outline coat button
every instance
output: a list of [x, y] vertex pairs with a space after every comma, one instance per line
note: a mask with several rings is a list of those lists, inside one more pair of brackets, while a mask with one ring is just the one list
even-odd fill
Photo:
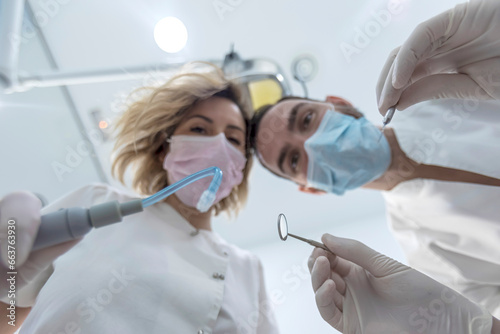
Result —
[[222, 274], [215, 272], [217, 273], [213, 273], [212, 277], [215, 279], [217, 279], [224, 280], [225, 278], [226, 277]]
[[198, 334], [204, 334], [204, 331], [200, 329], [198, 332]]

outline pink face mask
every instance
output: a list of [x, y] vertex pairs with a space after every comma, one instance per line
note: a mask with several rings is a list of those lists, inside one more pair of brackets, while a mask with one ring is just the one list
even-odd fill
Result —
[[[226, 136], [222, 133], [218, 135], [210, 137], [204, 136], [194, 136], [184, 135], [172, 136], [169, 141], [170, 145], [170, 151], [166, 156], [163, 164], [163, 168], [168, 171], [170, 182], [175, 183], [192, 174], [209, 167], [216, 166], [220, 168], [223, 173], [222, 182], [216, 195], [215, 204], [229, 195], [233, 188], [240, 184], [243, 179], [243, 171], [246, 161], [245, 156], [226, 140]], [[179, 190], [174, 194], [185, 204], [191, 207], [196, 207], [201, 195], [208, 187], [211, 181], [210, 176], [197, 181]]]

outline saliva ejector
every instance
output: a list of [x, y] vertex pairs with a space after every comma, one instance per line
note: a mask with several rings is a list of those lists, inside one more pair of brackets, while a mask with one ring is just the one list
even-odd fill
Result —
[[222, 181], [223, 173], [218, 167], [211, 167], [193, 174], [165, 188], [153, 195], [144, 199], [137, 199], [123, 203], [116, 201], [112, 201], [96, 205], [89, 208], [84, 208], [76, 207], [64, 209], [41, 216], [41, 223], [32, 250], [36, 250], [82, 237], [92, 229], [101, 227], [122, 221], [122, 217], [143, 211], [143, 209], [164, 199], [174, 193], [178, 190], [196, 181], [206, 177], [213, 176], [212, 180], [208, 188], [202, 194], [197, 204], [197, 209], [201, 212], [206, 212], [213, 204], [217, 192]]

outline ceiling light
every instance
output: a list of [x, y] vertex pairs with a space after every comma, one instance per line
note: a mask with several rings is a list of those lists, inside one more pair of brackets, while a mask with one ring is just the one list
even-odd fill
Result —
[[166, 17], [158, 21], [154, 29], [154, 38], [158, 46], [163, 50], [169, 53], [174, 53], [178, 52], [184, 48], [187, 42], [188, 37], [187, 30], [185, 26], [182, 21], [175, 17]]

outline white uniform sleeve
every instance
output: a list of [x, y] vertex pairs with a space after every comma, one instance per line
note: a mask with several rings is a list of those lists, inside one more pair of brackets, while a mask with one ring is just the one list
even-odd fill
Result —
[[[94, 183], [90, 185], [85, 186], [67, 194], [59, 198], [40, 210], [42, 215], [56, 211], [62, 208], [76, 207], [89, 207], [96, 203], [104, 202], [107, 200], [112, 200], [113, 193], [107, 185]], [[34, 305], [37, 296], [43, 286], [47, 282], [54, 269], [52, 264], [27, 285], [17, 292], [16, 303], [19, 307], [30, 307]]]
[[256, 258], [258, 265], [259, 280], [260, 284], [259, 297], [259, 313], [261, 318], [257, 330], [257, 334], [270, 334], [279, 333], [279, 331], [274, 313], [274, 306], [267, 294], [266, 288], [265, 286], [263, 268], [262, 264], [258, 258]]
[[[395, 198], [388, 199], [386, 195], [387, 203], [387, 215], [389, 225], [405, 254], [409, 265], [447, 286], [462, 294], [474, 302], [486, 308], [493, 316], [500, 317], [499, 263], [484, 260], [484, 256], [479, 255], [480, 247], [475, 247], [471, 250], [470, 242], [463, 237], [466, 232], [460, 232], [460, 225], [463, 230], [467, 225], [471, 225], [475, 228], [484, 228], [479, 217], [471, 217], [472, 221], [461, 221], [459, 217], [451, 216], [449, 209], [446, 213], [451, 223], [449, 230], [442, 228], [445, 223], [445, 210], [427, 210], [431, 213], [424, 222], [435, 223], [439, 216], [442, 230], [436, 225], [433, 229], [414, 219], [416, 208], [401, 202], [401, 208], [394, 202]], [[495, 235], [495, 228], [491, 231], [486, 230], [486, 235]], [[481, 244], [486, 245], [487, 237], [483, 236]], [[450, 248], [449, 242], [453, 245], [457, 245], [458, 249]], [[499, 247], [491, 247], [491, 254]], [[420, 197], [415, 194], [414, 198]]]
[[468, 298], [484, 307], [496, 318], [500, 318], [500, 291], [499, 286], [472, 283], [456, 286], [450, 286], [459, 292], [466, 296], [473, 296]]
[[[394, 130], [399, 144], [401, 148], [409, 158], [419, 163], [463, 170], [495, 178], [500, 178], [500, 170], [498, 166], [500, 161], [498, 151], [498, 140], [500, 136], [500, 101], [471, 101], [472, 106], [466, 101], [460, 100], [440, 99], [419, 103], [402, 112], [398, 113], [391, 122], [391, 126]], [[483, 164], [486, 156], [489, 162]]]

